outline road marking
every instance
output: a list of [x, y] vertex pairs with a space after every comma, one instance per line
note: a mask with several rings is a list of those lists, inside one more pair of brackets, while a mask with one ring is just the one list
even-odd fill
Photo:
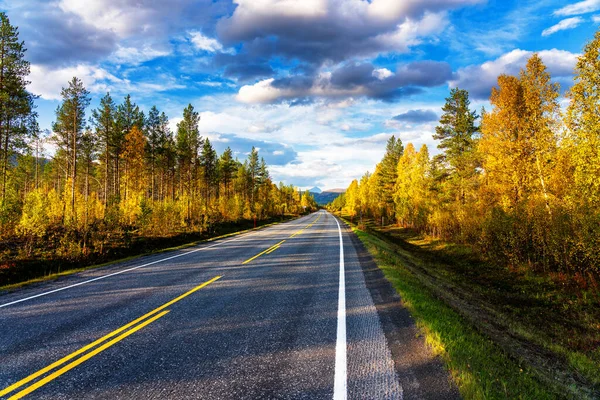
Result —
[[344, 257], [342, 233], [340, 225], [335, 216], [334, 219], [338, 227], [340, 247], [340, 267], [339, 280], [338, 303], [337, 330], [336, 351], [333, 400], [345, 400], [347, 397], [347, 359], [346, 350], [347, 346], [346, 339], [346, 321], [345, 288], [345, 274]]
[[135, 325], [140, 322], [172, 305], [195, 292], [203, 288], [221, 278], [221, 276], [217, 276], [205, 282], [188, 291], [172, 300], [160, 306], [138, 318], [108, 334], [57, 361], [0, 391], [0, 396], [3, 396], [13, 391], [31, 381], [61, 365], [112, 337]]
[[166, 310], [145, 321], [108, 342], [74, 361], [66, 365], [57, 371], [10, 397], [9, 400], [14, 400], [19, 399], [36, 390], [84, 362], [117, 343], [137, 331], [141, 329], [170, 312], [169, 310]]
[[[269, 254], [278, 249], [282, 243], [283, 243], [287, 240], [283, 240], [278, 243], [272, 246], [258, 254], [246, 260], [241, 264], [244, 265], [248, 263], [249, 263], [259, 257], [266, 254]], [[311, 227], [320, 219], [321, 215], [319, 214], [317, 218], [311, 223], [307, 225], [303, 228], [290, 236], [288, 239], [290, 239], [301, 233], [305, 230]]]
[[234, 239], [229, 240], [211, 245], [212, 246], [203, 247], [187, 252], [151, 262], [141, 265], [98, 277], [74, 284], [42, 293], [0, 305], [0, 308], [6, 307], [15, 304], [54, 293], [72, 288], [89, 283], [138, 269], [159, 263], [177, 258], [203, 250], [211, 248], [225, 244], [239, 239], [244, 236], [239, 236]]
[[242, 263], [242, 265], [246, 264], [263, 255], [268, 253], [268, 252], [272, 251], [277, 247], [279, 246], [287, 240], [283, 240], [278, 243], [272, 246], [258, 254], [248, 259]]
[[269, 254], [278, 249], [279, 247], [280, 249], [280, 245], [275, 245], [277, 246], [273, 247], [264, 254]]

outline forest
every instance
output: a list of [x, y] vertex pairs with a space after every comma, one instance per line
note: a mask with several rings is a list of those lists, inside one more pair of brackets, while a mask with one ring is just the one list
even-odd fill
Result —
[[393, 137], [388, 140], [385, 155], [374, 171], [351, 183], [346, 193], [328, 205], [331, 210], [341, 210], [356, 222], [375, 220], [379, 224], [394, 223], [440, 239], [471, 245], [488, 259], [510, 268], [524, 268], [560, 277], [585, 289], [600, 290], [598, 279], [600, 271], [600, 111], [600, 30], [585, 47], [576, 65], [573, 85], [564, 93], [569, 105], [561, 107], [561, 88], [552, 78], [541, 58], [534, 53], [517, 76], [500, 75], [489, 99], [492, 109], [471, 110], [468, 92], [455, 87], [450, 91], [433, 137], [439, 141], [439, 154], [432, 158], [426, 145], [418, 149]]
[[[27, 90], [30, 65], [26, 58], [25, 42], [19, 41], [18, 28], [11, 25], [6, 13], [0, 14], [0, 285], [59, 271], [71, 265], [107, 260], [170, 244], [180, 244], [211, 235], [254, 226], [261, 222], [316, 210], [316, 204], [309, 192], [300, 192], [294, 186], [272, 183], [266, 163], [255, 148], [250, 149], [246, 159], [240, 161], [229, 147], [219, 156], [208, 139], [201, 136], [198, 127], [200, 115], [191, 104], [186, 107], [174, 133], [170, 131], [168, 117], [155, 106], [145, 113], [128, 95], [119, 104], [107, 92], [97, 109], [90, 110], [90, 93], [76, 76], [61, 91], [62, 100], [56, 111], [51, 133], [39, 131], [35, 106], [36, 96]], [[48, 140], [55, 151], [49, 152], [43, 146]]]

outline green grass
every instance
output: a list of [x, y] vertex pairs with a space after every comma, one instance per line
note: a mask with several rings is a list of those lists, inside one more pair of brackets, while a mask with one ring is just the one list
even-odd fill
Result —
[[[173, 247], [158, 249], [152, 251], [99, 264], [87, 266], [80, 268], [71, 268], [64, 271], [49, 274], [24, 281], [1, 286], [0, 287], [0, 292], [5, 291], [12, 291], [32, 284], [55, 280], [61, 277], [70, 275], [87, 270], [100, 268], [106, 266], [133, 260], [144, 256], [179, 250], [195, 246], [199, 244], [213, 241], [230, 237], [276, 225], [282, 222], [277, 221], [256, 227], [257, 228], [246, 229], [217, 236], [202, 240], [196, 241]], [[290, 221], [290, 219], [283, 221], [284, 222]]]
[[[474, 272], [470, 269], [459, 274], [452, 268], [461, 268], [460, 265], [442, 267], [444, 257], [468, 259], [471, 269], [475, 263], [469, 250], [463, 247], [425, 241], [417, 244], [443, 248], [445, 252], [435, 254], [443, 259], [430, 260], [422, 258], [415, 243], [401, 246], [376, 232], [369, 232], [353, 228], [387, 278], [395, 287], [430, 345], [444, 360], [453, 379], [465, 399], [537, 399], [590, 398], [589, 392], [561, 381], [546, 370], [526, 362], [505, 350], [512, 343], [505, 341], [512, 336], [508, 333], [501, 344], [485, 334], [483, 327], [491, 323], [500, 325], [506, 321], [475, 321], [465, 318], [463, 313], [450, 306], [440, 291], [432, 290], [430, 278], [443, 284], [446, 291], [463, 290], [472, 286], [469, 278], [464, 277], [470, 273], [474, 280], [482, 278], [477, 274], [487, 274], [486, 270]], [[570, 365], [586, 376], [598, 376], [598, 364], [583, 354], [573, 351], [567, 351], [561, 346], [557, 346], [562, 350], [556, 357], [567, 354]], [[510, 282], [498, 281], [473, 285], [472, 299], [478, 299], [485, 291], [482, 287], [497, 285], [514, 289]], [[523, 335], [532, 339], [533, 332], [517, 322], [510, 329], [516, 330], [521, 329]], [[463, 278], [462, 286], [453, 281], [459, 276]], [[423, 269], [424, 274], [415, 273], [415, 265]], [[478, 262], [481, 268], [486, 268], [484, 263]]]

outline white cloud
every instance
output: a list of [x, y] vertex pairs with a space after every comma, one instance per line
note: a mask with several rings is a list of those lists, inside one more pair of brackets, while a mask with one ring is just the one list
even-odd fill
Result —
[[430, 87], [443, 85], [453, 76], [449, 64], [443, 62], [427, 61], [418, 61], [408, 64], [398, 65], [395, 74], [388, 71], [377, 70], [369, 63], [358, 64], [354, 63], [341, 64], [332, 71], [324, 70], [309, 79], [294, 76], [277, 80], [273, 78], [267, 79], [241, 87], [236, 97], [238, 101], [248, 104], [266, 104], [289, 100], [302, 100], [308, 98], [322, 98], [338, 100], [346, 98], [368, 97], [386, 100], [410, 95], [420, 91], [415, 87]]
[[577, 15], [582, 14], [593, 12], [600, 10], [600, 0], [585, 0], [572, 4], [568, 5], [559, 9], [554, 12], [554, 15], [565, 16]]
[[382, 80], [392, 76], [393, 74], [394, 73], [386, 68], [382, 68], [380, 69], [375, 69], [373, 72], [373, 76], [380, 80]]
[[69, 81], [75, 76], [82, 80], [86, 88], [92, 92], [100, 92], [105, 91], [110, 83], [120, 83], [122, 80], [111, 74], [104, 69], [99, 67], [83, 64], [71, 67], [52, 69], [48, 67], [35, 64], [31, 66], [31, 72], [29, 78], [31, 82], [28, 88], [32, 93], [39, 95], [44, 99], [49, 100], [60, 100], [61, 89], [67, 86]]
[[218, 52], [222, 52], [224, 50], [222, 44], [218, 40], [204, 36], [201, 32], [197, 31], [189, 31], [188, 33], [190, 40], [196, 49], [212, 53]]
[[584, 20], [580, 17], [572, 17], [574, 18], [569, 18], [562, 20], [558, 23], [542, 31], [542, 36], [548, 36], [553, 34], [559, 31], [573, 29], [580, 25]]
[[129, 79], [119, 77], [98, 66], [86, 64], [60, 68], [54, 68], [42, 65], [32, 64], [29, 78], [31, 82], [28, 88], [31, 92], [38, 95], [47, 100], [61, 100], [60, 94], [62, 87], [66, 87], [69, 81], [74, 77], [81, 79], [88, 90], [92, 93], [104, 93], [108, 91], [121, 95], [129, 94], [146, 95], [154, 95], [158, 92], [185, 88], [179, 84], [174, 77], [166, 74], [157, 75], [153, 80], [131, 82]]
[[600, 23], [600, 14], [598, 15], [596, 15], [592, 16], [592, 21], [595, 23]]
[[119, 64], [127, 64], [138, 65], [144, 62], [160, 57], [169, 55], [171, 51], [155, 49], [148, 45], [143, 45], [143, 47], [126, 47], [119, 45], [116, 51], [111, 56], [109, 59], [113, 62]]
[[[473, 65], [462, 68], [457, 71], [457, 79], [450, 82], [450, 86], [468, 90], [471, 96], [478, 98], [488, 98], [492, 87], [496, 86], [497, 81], [497, 77], [501, 74], [517, 75], [526, 64], [533, 52], [519, 49], [516, 49], [505, 54], [494, 60], [486, 62], [480, 65]], [[573, 53], [564, 50], [552, 49], [538, 52], [553, 78], [567, 77], [571, 77], [579, 54]]]
[[[409, 48], [422, 42], [425, 37], [435, 35], [444, 30], [448, 24], [447, 10], [478, 3], [483, 0], [433, 0], [411, 1], [387, 0], [306, 0], [302, 1], [282, 0], [236, 0], [237, 6], [232, 16], [220, 20], [217, 26], [218, 37], [225, 43], [233, 43], [244, 42], [254, 47], [262, 55], [271, 54], [290, 59], [299, 59], [337, 62], [355, 57], [361, 57], [393, 52], [408, 52]], [[294, 43], [294, 46], [275, 46], [272, 42]]]
[[380, 45], [377, 47], [400, 52], [408, 52], [410, 47], [420, 44], [422, 42], [421, 38], [441, 33], [447, 27], [449, 23], [445, 12], [435, 13], [426, 12], [424, 16], [419, 20], [407, 19], [403, 22], [399, 24], [395, 30], [389, 33], [385, 33], [377, 36], [373, 41]]
[[248, 129], [249, 132], [254, 133], [271, 133], [277, 131], [281, 129], [281, 127], [282, 126], [269, 124], [263, 121], [260, 121], [253, 123]]
[[255, 17], [262, 14], [270, 15], [277, 15], [291, 17], [299, 17], [303, 18], [323, 16], [327, 13], [327, 0], [304, 0], [300, 1], [294, 0], [234, 0], [234, 3], [239, 4], [236, 10], [239, 18], [243, 20], [251, 16]]
[[146, 22], [156, 19], [158, 12], [150, 7], [142, 7], [138, 2], [116, 1], [112, 2], [104, 0], [61, 0], [58, 5], [64, 11], [73, 13], [79, 16], [87, 23], [99, 29], [112, 31], [122, 37], [130, 35], [141, 30]]

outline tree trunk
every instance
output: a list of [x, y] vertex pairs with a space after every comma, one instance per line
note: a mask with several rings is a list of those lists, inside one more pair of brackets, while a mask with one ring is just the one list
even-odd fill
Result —
[[545, 201], [545, 205], [548, 213], [551, 218], [552, 216], [552, 212], [549, 203], [549, 197], [547, 191], [547, 190], [543, 176], [539, 159], [539, 157], [536, 153], [536, 163], [538, 174], [539, 179], [541, 184], [543, 194]]

